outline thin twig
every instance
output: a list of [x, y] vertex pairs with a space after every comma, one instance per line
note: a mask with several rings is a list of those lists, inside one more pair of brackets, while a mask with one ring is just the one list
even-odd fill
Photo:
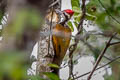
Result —
[[109, 44], [112, 45], [120, 44], [120, 40], [119, 42], [115, 42]]
[[49, 7], [50, 8], [57, 4], [60, 0], [56, 0], [56, 1], [52, 3]]
[[100, 62], [106, 51], [110, 45], [110, 43], [114, 36], [116, 36], [117, 33], [115, 33], [109, 40], [106, 45], [104, 49], [101, 53], [97, 59], [95, 64], [91, 72], [90, 71], [90, 75], [89, 75], [87, 80], [90, 80], [95, 70]]
[[[95, 70], [95, 71], [100, 69], [114, 62], [119, 59], [120, 59], [120, 56], [119, 56], [115, 58], [109, 62], [101, 66], [96, 69]], [[81, 75], [77, 77], [74, 78], [77, 79], [86, 75], [90, 73], [91, 72], [87, 72], [87, 73]]]
[[[51, 8], [52, 12], [51, 17], [50, 28], [50, 32], [52, 27], [53, 14], [53, 7]], [[50, 47], [50, 38], [51, 36], [49, 34], [48, 46], [48, 54], [47, 54], [49, 57], [50, 53], [49, 55]], [[54, 1], [53, 0], [53, 2], [54, 2]]]
[[108, 11], [100, 0], [98, 0], [101, 5], [105, 10], [108, 15], [114, 20], [118, 23], [120, 24], [120, 22], [109, 13], [109, 11]]
[[72, 60], [73, 56], [72, 56], [69, 61], [69, 79], [67, 80], [71, 79], [71, 75], [73, 79], [74, 80], [73, 67], [73, 61]]
[[[97, 33], [90, 33], [88, 34], [95, 35], [100, 35], [104, 37], [111, 37], [113, 35], [111, 34], [112, 32], [107, 33], [109, 32], [99, 32]], [[120, 37], [115, 36], [114, 39], [119, 40], [120, 40]], [[109, 35], [109, 33], [110, 33], [110, 34]]]
[[82, 30], [83, 27], [82, 27], [84, 19], [85, 19], [86, 13], [86, 8], [85, 4], [86, 0], [82, 0], [82, 15], [80, 21], [80, 23], [78, 25], [78, 34], [80, 34]]

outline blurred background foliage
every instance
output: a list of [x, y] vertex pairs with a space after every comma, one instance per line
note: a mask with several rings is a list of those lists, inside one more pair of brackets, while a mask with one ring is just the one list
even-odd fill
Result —
[[[117, 39], [113, 39], [113, 42], [118, 41], [120, 41], [120, 34], [119, 36], [120, 30], [120, 1], [118, 0], [89, 0], [91, 1], [86, 4], [86, 21], [87, 19], [89, 23], [90, 21], [90, 25], [88, 22], [88, 28], [89, 26], [93, 26], [96, 28], [90, 31], [86, 31], [86, 30], [84, 27], [83, 34], [80, 35], [88, 34], [90, 33], [89, 37], [88, 38], [84, 40], [79, 43], [78, 47], [74, 53], [75, 53], [74, 57], [76, 57], [80, 54], [81, 55], [93, 55], [95, 59], [96, 59], [105, 46], [105, 44], [109, 39], [110, 35], [115, 32], [119, 33], [118, 34], [117, 37], [118, 37]], [[72, 6], [72, 8], [75, 12], [74, 16], [74, 20], [73, 22], [76, 27], [77, 27], [80, 21], [80, 18], [82, 14], [81, 8], [81, 4], [78, 4], [82, 2], [81, 0], [71, 0]], [[115, 62], [111, 64], [110, 64], [112, 71], [112, 75], [110, 76], [106, 74], [105, 76], [105, 80], [120, 80], [120, 60], [119, 60]], [[120, 56], [120, 44], [119, 44], [109, 47], [105, 55], [106, 56], [111, 59], [116, 58], [114, 57]], [[109, 61], [109, 60], [104, 57], [101, 63], [105, 63]], [[107, 36], [103, 35], [93, 35], [97, 33], [103, 33], [107, 34]], [[83, 25], [83, 27], [85, 26], [87, 25]]]
[[[99, 32], [105, 32], [109, 34], [116, 32], [120, 33], [120, 1], [118, 0], [89, 0], [91, 1], [87, 4], [86, 5], [86, 19], [98, 28], [97, 30], [91, 31], [93, 33], [98, 31]], [[32, 76], [28, 77], [27, 75], [27, 71], [28, 65], [24, 66], [22, 65], [25, 65], [24, 60], [25, 60], [24, 53], [22, 52], [16, 51], [12, 51], [10, 52], [0, 52], [0, 80], [8, 80], [7, 78], [11, 79], [12, 80], [23, 80], [28, 78], [32, 80], [44, 80], [37, 76]], [[105, 46], [105, 42], [108, 41], [109, 37], [107, 37], [100, 35], [89, 35], [89, 37], [88, 37], [82, 41], [81, 40], [75, 52], [74, 57], [76, 60], [76, 56], [81, 55], [91, 55], [95, 57], [95, 60], [98, 56], [98, 55], [104, 47]], [[41, 18], [36, 11], [32, 10], [27, 10], [29, 11], [24, 10], [19, 12], [18, 13], [18, 14], [14, 23], [13, 25], [12, 23], [14, 29], [10, 29], [13, 30], [15, 30], [10, 32], [10, 33], [12, 32], [16, 33], [20, 36], [23, 30], [25, 24], [26, 25], [30, 25], [37, 26], [32, 29], [38, 29], [38, 25], [40, 25], [39, 21], [41, 21]], [[74, 17], [73, 16], [74, 20], [73, 23], [70, 21], [69, 20], [68, 25], [70, 25], [71, 30], [74, 31], [73, 25], [74, 26], [75, 25], [77, 27], [80, 21], [81, 16], [82, 14], [80, 1], [78, 0], [71, 0], [72, 8], [75, 12]], [[117, 61], [111, 64], [110, 65], [112, 69], [112, 75], [110, 76], [106, 74], [105, 79], [106, 80], [120, 80], [120, 60]], [[119, 44], [111, 47], [107, 50], [106, 55], [107, 56], [110, 58], [115, 58], [115, 57], [120, 55], [120, 44]], [[51, 73], [44, 73], [52, 80], [59, 80], [59, 78], [53, 74]], [[1, 24], [3, 17], [6, 14], [0, 10], [0, 24]], [[105, 57], [103, 60], [103, 62], [108, 62], [109, 60], [108, 61]], [[83, 35], [87, 33], [85, 29], [82, 34]], [[115, 39], [112, 41], [116, 41], [120, 40], [120, 39]], [[90, 26], [90, 24], [87, 25]], [[120, 36], [119, 33], [118, 36]], [[1, 36], [1, 31], [0, 34]], [[89, 46], [90, 45], [92, 46]], [[76, 62], [75, 63], [76, 65]], [[56, 77], [53, 77], [54, 76]], [[74, 25], [73, 24], [74, 23]]]
[[[31, 65], [29, 61], [28, 63], [28, 55], [30, 59], [30, 54], [26, 54], [29, 53], [24, 51], [23, 51], [19, 49], [13, 50], [9, 50], [9, 47], [8, 50], [1, 50], [0, 53], [0, 80], [24, 80], [28, 79], [35, 80], [45, 80], [39, 77], [41, 76], [28, 76], [28, 72], [27, 72]], [[22, 37], [24, 32], [28, 33], [27, 32], [27, 28], [30, 29], [34, 30], [35, 31], [41, 28], [38, 26], [42, 24], [39, 23], [42, 23], [42, 19], [41, 15], [39, 15], [37, 10], [30, 8], [32, 9], [26, 9], [20, 10], [18, 11], [13, 19], [15, 19], [13, 20], [15, 21], [10, 24], [6, 26], [5, 24], [2, 24], [2, 22], [5, 22], [3, 19], [6, 14], [1, 14], [0, 18], [1, 26], [2, 28], [4, 25], [4, 32], [5, 34], [7, 30], [7, 35], [3, 37], [7, 37], [8, 37], [12, 35], [17, 37], [17, 41], [20, 42], [21, 42], [21, 35]], [[5, 35], [2, 32], [3, 28], [0, 31], [0, 35]], [[1, 43], [4, 38], [1, 40], [0, 41], [0, 45], [1, 47]], [[34, 36], [31, 36], [31, 38], [34, 38]], [[1, 39], [2, 37], [3, 36], [0, 36]], [[26, 31], [24, 31], [25, 29]], [[24, 46], [24, 43], [23, 44]], [[26, 56], [27, 55], [27, 58]]]
[[120, 31], [120, 26], [119, 28], [120, 24], [120, 20], [119, 22], [120, 18], [120, 1], [118, 0], [104, 0], [106, 1], [102, 0], [94, 0], [90, 1], [90, 2], [87, 6], [87, 12], [92, 15], [96, 16], [96, 20], [95, 20], [97, 25], [103, 30], [110, 30], [115, 31], [119, 33]]
[[0, 55], [0, 80], [23, 80], [28, 77], [26, 76], [27, 74], [26, 73], [27, 69], [27, 65], [23, 67], [23, 65], [25, 65], [24, 60], [25, 60], [24, 56], [22, 52], [21, 53], [19, 52], [11, 52], [13, 51], [9, 52], [5, 51], [7, 52], [1, 52]]

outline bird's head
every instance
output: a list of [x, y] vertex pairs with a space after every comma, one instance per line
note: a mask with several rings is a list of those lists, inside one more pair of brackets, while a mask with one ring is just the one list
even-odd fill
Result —
[[64, 15], [70, 15], [68, 16], [72, 17], [74, 13], [74, 11], [70, 9], [67, 9], [62, 11], [66, 14]]
[[65, 9], [67, 10], [63, 10], [62, 13], [63, 18], [62, 22], [59, 22], [63, 25], [69, 20], [71, 20], [69, 19], [73, 16], [74, 12], [74, 11], [70, 9]]
[[69, 19], [73, 16], [74, 12], [73, 10], [69, 9], [65, 9], [64, 11], [63, 9], [64, 16], [65, 16]]

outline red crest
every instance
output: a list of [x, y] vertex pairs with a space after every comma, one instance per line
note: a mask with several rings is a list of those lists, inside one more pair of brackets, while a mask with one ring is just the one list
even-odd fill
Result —
[[74, 11], [70, 9], [67, 9], [63, 11], [65, 12], [71, 16], [74, 14]]

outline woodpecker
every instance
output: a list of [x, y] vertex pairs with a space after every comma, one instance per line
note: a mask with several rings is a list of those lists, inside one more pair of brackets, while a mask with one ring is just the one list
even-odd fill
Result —
[[[70, 43], [71, 37], [71, 30], [67, 24], [67, 20], [68, 22], [74, 13], [75, 12], [69, 9], [67, 9], [61, 12], [63, 12], [63, 17], [64, 17], [62, 21], [54, 26], [52, 32], [53, 32], [52, 37], [52, 41], [54, 52], [53, 64], [55, 64], [59, 66], [60, 66], [65, 55]], [[59, 69], [55, 68], [53, 68], [53, 73], [58, 74], [59, 74]]]

